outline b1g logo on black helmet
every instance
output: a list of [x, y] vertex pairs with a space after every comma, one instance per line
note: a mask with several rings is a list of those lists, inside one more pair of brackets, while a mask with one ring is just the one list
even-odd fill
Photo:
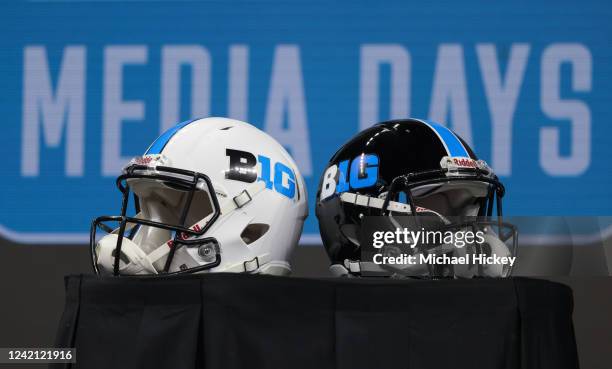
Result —
[[[272, 165], [271, 160], [268, 156], [260, 155], [256, 156], [250, 152], [232, 149], [227, 148], [226, 154], [229, 158], [229, 169], [225, 174], [225, 179], [234, 180], [250, 183], [260, 180], [266, 184], [266, 188], [277, 192], [293, 200], [296, 193], [295, 175], [292, 169], [280, 162], [274, 163], [273, 169], [274, 173], [272, 175]], [[258, 174], [257, 164], [259, 163], [261, 168], [261, 173]]]
[[379, 157], [374, 154], [363, 154], [356, 157], [352, 160], [344, 160], [327, 168], [323, 176], [321, 185], [320, 198], [322, 200], [327, 198], [334, 194], [346, 192], [352, 189], [359, 189], [374, 186], [378, 179]]

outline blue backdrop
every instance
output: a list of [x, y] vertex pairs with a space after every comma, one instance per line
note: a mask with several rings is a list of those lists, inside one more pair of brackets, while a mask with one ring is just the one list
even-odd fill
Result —
[[194, 116], [230, 116], [251, 122], [279, 139], [294, 156], [307, 181], [312, 211], [305, 228], [305, 241], [316, 242], [318, 230], [312, 207], [318, 179], [334, 150], [360, 129], [382, 119], [411, 116], [441, 121], [460, 133], [498, 173], [508, 188], [505, 211], [515, 215], [605, 215], [612, 211], [608, 188], [612, 178], [612, 113], [612, 8], [607, 1], [504, 2], [474, 1], [411, 2], [321, 1], [70, 1], [50, 0], [3, 2], [0, 6], [0, 111], [1, 115], [0, 154], [4, 163], [0, 185], [0, 234], [22, 242], [51, 243], [84, 242], [93, 216], [118, 213], [120, 201], [113, 179], [128, 158], [141, 154], [166, 127]]

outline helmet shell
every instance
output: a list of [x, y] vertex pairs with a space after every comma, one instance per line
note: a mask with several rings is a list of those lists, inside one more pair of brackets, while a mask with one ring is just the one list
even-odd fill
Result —
[[[347, 237], [347, 232], [340, 229], [358, 223], [360, 214], [346, 211], [339, 199], [339, 194], [346, 191], [373, 197], [379, 197], [387, 191], [395, 178], [406, 175], [438, 171], [441, 167], [441, 160], [446, 157], [458, 157], [479, 160], [473, 151], [465, 141], [451, 130], [437, 123], [418, 119], [401, 119], [379, 123], [357, 134], [341, 147], [331, 158], [326, 168], [337, 167], [333, 182], [336, 186], [335, 191], [329, 188], [328, 169], [322, 175], [317, 193], [315, 210], [323, 243], [332, 263], [342, 263], [345, 259], [359, 260], [360, 248], [353, 237]], [[368, 173], [368, 163], [377, 168]], [[367, 180], [361, 177], [372, 175], [376, 171], [376, 176]]]

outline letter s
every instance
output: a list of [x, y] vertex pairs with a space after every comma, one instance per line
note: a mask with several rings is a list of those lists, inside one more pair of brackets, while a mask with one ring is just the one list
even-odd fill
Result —
[[544, 50], [541, 64], [541, 103], [543, 112], [552, 119], [569, 121], [570, 129], [569, 153], [563, 155], [560, 128], [551, 126], [541, 128], [540, 139], [540, 162], [544, 171], [551, 176], [579, 176], [587, 170], [591, 161], [591, 112], [587, 102], [576, 99], [561, 99], [561, 66], [568, 63], [571, 67], [571, 89], [576, 92], [590, 92], [592, 88], [592, 57], [589, 49], [581, 44], [571, 43], [565, 44], [561, 43], [551, 45]]

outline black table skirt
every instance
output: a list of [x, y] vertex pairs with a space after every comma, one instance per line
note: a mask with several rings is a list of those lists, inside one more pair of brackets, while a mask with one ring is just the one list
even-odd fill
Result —
[[56, 364], [52, 368], [151, 369], [232, 368], [383, 369], [401, 368], [414, 369], [503, 369], [507, 368], [552, 369], [579, 368], [572, 322], [572, 292], [567, 286], [542, 280], [519, 278], [500, 280], [405, 281], [382, 279], [306, 279], [234, 274], [212, 274], [196, 276], [167, 278], [102, 278], [91, 276], [71, 276], [66, 278], [66, 303], [57, 334], [56, 347], [77, 347], [77, 364]]

